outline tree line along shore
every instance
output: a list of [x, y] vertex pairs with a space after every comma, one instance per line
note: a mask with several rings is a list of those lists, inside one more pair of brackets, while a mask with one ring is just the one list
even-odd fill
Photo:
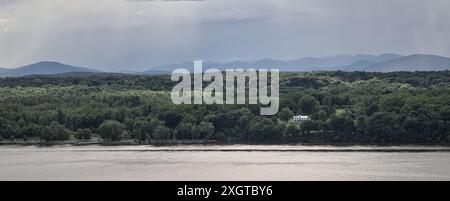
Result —
[[[0, 144], [58, 144], [62, 143], [83, 144], [98, 143], [105, 144], [212, 143], [261, 143], [268, 144], [291, 143], [346, 144], [448, 144], [450, 140], [450, 71], [430, 72], [405, 72], [383, 73], [353, 72], [319, 72], [282, 73], [280, 77], [280, 112], [273, 116], [259, 116], [260, 105], [174, 105], [170, 99], [170, 91], [177, 82], [171, 82], [168, 75], [153, 76], [135, 75], [98, 75], [33, 76], [10, 78], [0, 78]], [[304, 115], [311, 118], [300, 123], [292, 120], [295, 115]]]

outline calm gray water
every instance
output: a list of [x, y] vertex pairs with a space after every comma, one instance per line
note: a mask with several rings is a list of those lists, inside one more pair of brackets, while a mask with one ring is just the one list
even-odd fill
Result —
[[450, 180], [450, 150], [445, 147], [373, 147], [293, 146], [238, 145], [226, 146], [198, 146], [180, 146], [164, 147], [142, 146], [58, 146], [42, 148], [30, 146], [0, 146], [0, 180]]

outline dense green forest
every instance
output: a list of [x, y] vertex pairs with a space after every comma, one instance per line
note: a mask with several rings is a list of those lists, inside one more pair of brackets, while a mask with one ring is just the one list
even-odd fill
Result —
[[[6, 142], [17, 141], [26, 142], [35, 141], [40, 143], [71, 140], [75, 142], [100, 139], [104, 142], [116, 142], [153, 143], [190, 141], [230, 143], [325, 143], [384, 144], [444, 144], [450, 142], [450, 72], [404, 72], [388, 73], [342, 72], [282, 73], [280, 79], [280, 112], [275, 116], [259, 116], [259, 105], [173, 105], [170, 99], [170, 91], [177, 82], [171, 82], [169, 75], [155, 76], [131, 75], [107, 75], [95, 74], [89, 75], [35, 76], [0, 79], [0, 141]], [[299, 124], [292, 121], [292, 116], [299, 115], [309, 115], [311, 119]]]

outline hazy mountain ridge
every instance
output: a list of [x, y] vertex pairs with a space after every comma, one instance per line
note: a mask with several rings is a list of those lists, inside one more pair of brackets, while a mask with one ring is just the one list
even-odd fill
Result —
[[63, 64], [58, 62], [53, 62], [43, 61], [45, 62], [40, 62], [21, 67], [15, 69], [11, 69], [5, 72], [0, 74], [3, 77], [17, 77], [31, 75], [42, 75], [55, 74], [75, 72], [93, 72], [100, 73], [101, 71], [89, 68], [82, 67]]
[[450, 70], [450, 58], [439, 56], [433, 55], [419, 54], [415, 54], [409, 56], [378, 63], [371, 65], [362, 70], [369, 71], [391, 72], [394, 71], [435, 71]]
[[139, 72], [131, 73], [132, 74], [138, 74], [153, 75], [161, 75], [168, 74], [172, 73], [170, 71], [158, 70], [148, 70], [143, 72]]
[[[313, 57], [307, 57], [296, 60], [288, 60], [264, 59], [253, 61], [245, 61], [239, 60], [226, 63], [221, 63], [206, 61], [203, 62], [203, 70], [214, 68], [220, 69], [235, 68], [241, 68], [245, 69], [252, 68], [256, 69], [265, 68], [277, 68], [281, 71], [290, 72], [326, 70], [333, 71], [338, 70], [351, 71], [386, 72], [399, 71], [435, 71], [450, 70], [450, 58], [441, 56], [422, 54], [416, 54], [405, 56], [394, 54], [384, 54], [376, 56], [359, 54], [354, 56], [344, 55], [330, 56], [317, 58]], [[69, 65], [56, 62], [40, 62], [14, 69], [0, 68], [0, 77], [13, 77], [35, 75], [44, 75], [63, 74], [76, 75], [81, 73], [92, 74], [96, 74], [107, 73], [90, 68]], [[112, 72], [110, 73], [155, 75], [168, 74], [174, 70], [180, 68], [184, 68], [193, 73], [193, 61], [175, 64], [171, 64], [156, 66], [146, 71], [140, 72], [129, 71], [127, 72]]]
[[[356, 56], [344, 55], [330, 56], [317, 58], [315, 57], [307, 57], [300, 59], [283, 61], [285, 60], [264, 59], [253, 61], [235, 61], [227, 63], [216, 63], [207, 61], [203, 63], [203, 69], [214, 68], [222, 69], [231, 68], [278, 68], [282, 71], [303, 71], [326, 70], [345, 70], [349, 66], [357, 70], [361, 70], [366, 67], [366, 65], [359, 67], [356, 65], [360, 65], [362, 61], [371, 61], [363, 64], [374, 64], [379, 62], [383, 62], [404, 57], [403, 55], [389, 54], [384, 54], [376, 56], [372, 55], [365, 55], [361, 54]], [[185, 68], [191, 71], [193, 70], [193, 62], [183, 62], [183, 63], [163, 65], [151, 68], [151, 70], [159, 70], [172, 71], [178, 68]]]
[[0, 76], [3, 72], [4, 73], [10, 70], [11, 69], [4, 68], [0, 68]]
[[347, 71], [357, 71], [361, 70], [362, 67], [365, 67], [370, 66], [376, 64], [377, 64], [377, 62], [368, 60], [360, 60], [355, 62], [350, 65], [346, 66], [344, 66], [342, 70]]

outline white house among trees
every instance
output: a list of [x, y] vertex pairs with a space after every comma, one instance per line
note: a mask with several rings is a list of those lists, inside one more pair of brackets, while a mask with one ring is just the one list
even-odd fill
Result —
[[305, 116], [299, 115], [298, 116], [294, 116], [293, 118], [294, 122], [301, 123], [305, 121], [309, 120], [309, 116]]

